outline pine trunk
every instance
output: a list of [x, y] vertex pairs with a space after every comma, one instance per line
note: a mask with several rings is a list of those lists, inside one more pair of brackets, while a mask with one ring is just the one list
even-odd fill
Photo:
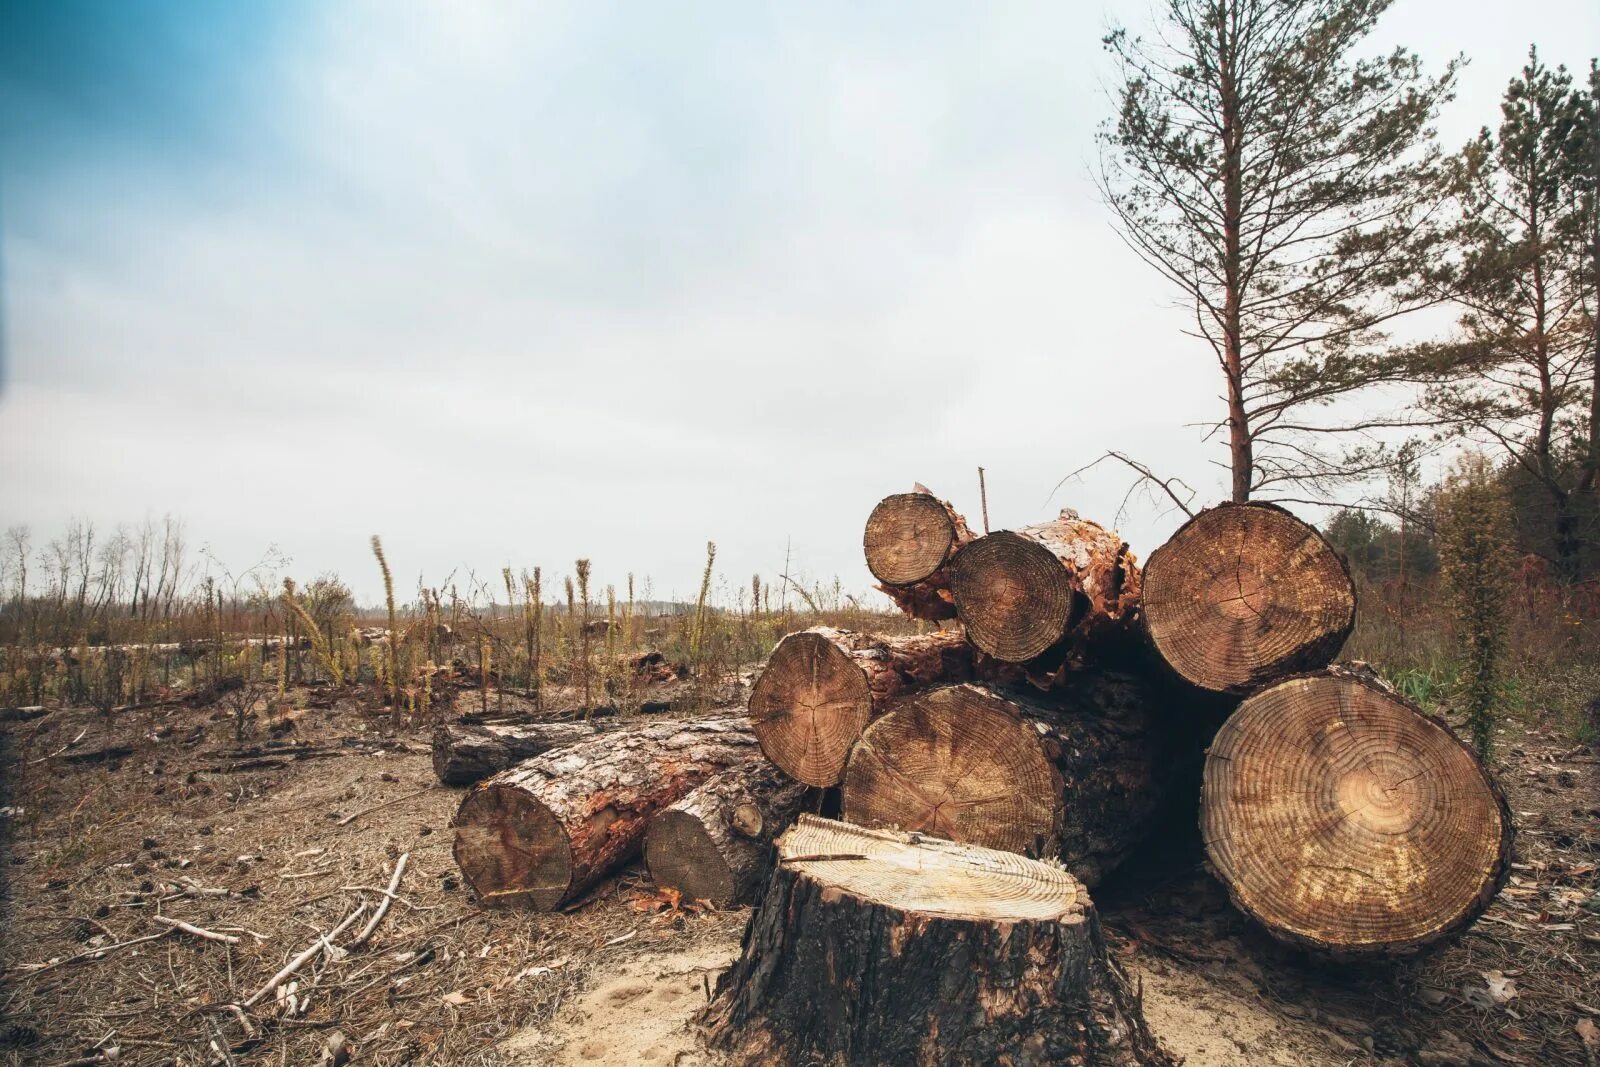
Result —
[[676, 890], [689, 900], [708, 900], [720, 908], [748, 902], [769, 871], [773, 840], [796, 818], [808, 787], [791, 779], [768, 760], [756, 758], [740, 764], [711, 779], [653, 818], [646, 837], [645, 854], [651, 877], [659, 887]]
[[1047, 655], [1079, 666], [1103, 634], [1126, 629], [1136, 616], [1142, 579], [1136, 561], [1118, 535], [1068, 509], [1055, 521], [1017, 530], [996, 532], [975, 540], [958, 554], [951, 566], [951, 593], [956, 611], [975, 647], [1003, 662], [1022, 663]]
[[862, 542], [868, 568], [880, 583], [879, 588], [911, 617], [940, 622], [956, 616], [949, 589], [949, 565], [957, 551], [976, 537], [950, 503], [940, 500], [919, 483], [912, 493], [892, 495], [881, 500], [868, 517]]
[[806, 815], [778, 841], [778, 864], [744, 934], [742, 956], [718, 983], [716, 998], [703, 1015], [709, 1043], [736, 1064], [842, 1064], [863, 1067], [957, 1065], [1168, 1065], [1172, 1062], [1147, 1031], [1138, 996], [1107, 954], [1096, 913], [1085, 889], [1062, 869], [1007, 853], [865, 829]]
[[1074, 876], [1093, 887], [1144, 838], [1171, 782], [1163, 755], [1171, 739], [1156, 726], [1158, 694], [1136, 677], [1102, 672], [1080, 672], [1047, 703], [1021, 694], [967, 684], [931, 690], [905, 702], [867, 728], [851, 754], [843, 785], [842, 819], [862, 825], [924, 832], [954, 841], [1063, 861]]
[[1285, 674], [1326, 666], [1336, 656], [1354, 626], [1356, 596], [1346, 564], [1319, 532], [1276, 505], [1250, 503], [1222, 505], [1199, 513], [1151, 556], [1144, 578], [1143, 608], [1146, 628], [1155, 648], [1176, 673], [1192, 684], [1208, 690], [1242, 695]]
[[714, 775], [759, 754], [756, 739], [745, 716], [726, 716], [695, 720], [662, 722], [610, 732], [539, 756], [483, 781], [468, 794], [456, 814], [454, 856], [467, 882], [486, 906], [521, 904], [551, 911], [639, 853], [650, 819]]
[[960, 630], [891, 638], [823, 627], [786, 636], [777, 646], [751, 692], [748, 706], [754, 729], [768, 758], [796, 780], [818, 787], [834, 786], [840, 780], [849, 751], [867, 723], [905, 693], [919, 687], [971, 678], [972, 652]]
[[470, 785], [535, 756], [592, 737], [601, 730], [615, 727], [615, 722], [597, 721], [593, 722], [555, 722], [507, 725], [494, 724], [476, 725], [448, 724], [435, 728], [432, 743], [432, 762], [437, 778], [446, 785]]
[[1443, 725], [1368, 676], [1336, 669], [1287, 679], [1246, 700], [1218, 732], [1205, 762], [1201, 823], [1210, 865], [1239, 908], [1285, 942], [1339, 956], [1395, 955], [1414, 951], [1464, 929], [1488, 906], [1509, 873], [1513, 825], [1502, 793], [1475, 755]]

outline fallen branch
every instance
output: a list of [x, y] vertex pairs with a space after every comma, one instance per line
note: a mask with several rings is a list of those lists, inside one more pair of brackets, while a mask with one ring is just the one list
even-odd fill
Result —
[[54, 968], [82, 960], [87, 960], [102, 957], [111, 952], [143, 943], [154, 941], [172, 934], [173, 929], [166, 929], [158, 933], [99, 947], [48, 963], [39, 965], [22, 965], [12, 970], [21, 972], [19, 977], [30, 977]]
[[250, 1008], [275, 990], [279, 985], [320, 952], [332, 947], [332, 940], [356, 921], [366, 911], [366, 904], [362, 903], [329, 932], [318, 936], [314, 943], [295, 957], [278, 972], [262, 987], [242, 1002], [242, 1007]]
[[390, 882], [382, 900], [369, 920], [353, 941], [352, 945], [362, 945], [373, 933], [381, 922], [394, 899], [409, 860], [409, 853], [404, 853], [398, 859]]
[[391, 799], [341, 818], [335, 825], [343, 826], [363, 816], [390, 806], [422, 795], [430, 791], [431, 787], [426, 787], [411, 793]]
[[232, 935], [224, 934], [198, 927], [183, 921], [160, 915], [154, 915], [154, 921], [168, 925], [174, 928], [206, 940], [229, 944], [239, 944], [240, 938]]

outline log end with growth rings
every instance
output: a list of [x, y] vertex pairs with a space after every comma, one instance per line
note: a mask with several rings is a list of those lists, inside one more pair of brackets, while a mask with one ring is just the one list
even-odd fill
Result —
[[924, 491], [887, 496], [873, 509], [866, 523], [863, 544], [868, 568], [877, 580], [891, 586], [907, 585], [923, 581], [935, 573], [957, 545], [958, 532], [948, 508], [931, 494]]
[[757, 738], [768, 758], [792, 777], [808, 785], [824, 787], [838, 783], [850, 748], [871, 716], [871, 696], [866, 676], [844, 651], [818, 633], [803, 632], [786, 636], [778, 645], [752, 689], [747, 709]]
[[706, 900], [723, 907], [736, 901], [739, 889], [735, 875], [701, 820], [687, 812], [669, 809], [656, 816], [651, 825], [646, 844], [646, 863], [653, 879], [658, 885], [669, 886], [681, 892], [685, 900]]
[[1486, 908], [1509, 871], [1512, 824], [1502, 793], [1478, 759], [1445, 727], [1380, 684], [1345, 672], [1334, 671], [1287, 679], [1246, 700], [1217, 734], [1206, 760], [1201, 819], [1209, 861], [1239, 907], [1285, 942], [1344, 956], [1405, 954], [1462, 929]]
[[1043, 545], [1006, 530], [981, 537], [959, 550], [951, 564], [951, 592], [956, 610], [974, 647], [1005, 662], [1024, 662], [1040, 655], [1062, 638], [1083, 606], [1061, 561]]
[[1221, 505], [1198, 514], [1151, 556], [1143, 574], [1143, 610], [1148, 631], [1158, 651], [1180, 676], [1199, 687], [1218, 692], [1243, 693], [1286, 673], [1323, 667], [1335, 657], [1355, 624], [1355, 591], [1344, 561], [1317, 530], [1275, 505], [1250, 503]]
[[486, 907], [528, 906], [536, 910], [551, 910], [563, 900], [572, 884], [573, 864], [569, 841], [560, 820], [544, 805], [521, 790], [490, 784], [476, 788], [464, 801], [456, 817], [454, 857], [464, 877]]

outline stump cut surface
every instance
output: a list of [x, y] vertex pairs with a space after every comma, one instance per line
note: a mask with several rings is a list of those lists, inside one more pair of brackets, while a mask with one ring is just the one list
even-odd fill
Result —
[[1508, 870], [1511, 828], [1503, 797], [1476, 757], [1443, 726], [1372, 681], [1333, 673], [1292, 678], [1247, 700], [1218, 732], [1206, 761], [1201, 821], [1211, 864], [1240, 907], [1283, 941], [1348, 954], [1407, 952], [1458, 930], [1485, 909]]
[[1143, 577], [1143, 609], [1149, 633], [1161, 656], [1187, 681], [1211, 691], [1242, 693], [1284, 674], [1324, 666], [1335, 657], [1354, 624], [1355, 592], [1345, 563], [1319, 532], [1279, 507], [1261, 504], [1233, 504], [1210, 509], [1193, 518], [1151, 556]]

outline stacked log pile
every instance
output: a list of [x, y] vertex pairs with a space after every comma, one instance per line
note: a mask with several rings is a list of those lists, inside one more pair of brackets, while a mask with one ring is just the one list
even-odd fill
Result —
[[[1145, 1031], [1138, 1003], [1106, 956], [1088, 892], [1147, 839], [1167, 801], [1195, 796], [1184, 775], [1200, 780], [1200, 824], [1209, 865], [1240, 909], [1278, 939], [1338, 957], [1409, 953], [1463, 929], [1486, 907], [1508, 872], [1512, 823], [1497, 785], [1451, 731], [1367, 675], [1330, 665], [1354, 626], [1355, 592], [1343, 560], [1314, 529], [1273, 505], [1227, 504], [1199, 513], [1141, 566], [1118, 535], [1072, 512], [1017, 530], [976, 533], [952, 506], [921, 487], [878, 503], [862, 537], [868, 568], [903, 611], [937, 630], [891, 637], [820, 627], [784, 637], [753, 684], [746, 713], [670, 721], [443, 727], [434, 741], [440, 779], [474, 786], [456, 815], [456, 861], [484, 904], [559, 908], [641, 853], [657, 886], [721, 906], [760, 900], [739, 959], [705, 1016], [713, 1042], [742, 1062], [1168, 1062]], [[843, 823], [799, 815], [835, 803]]]

